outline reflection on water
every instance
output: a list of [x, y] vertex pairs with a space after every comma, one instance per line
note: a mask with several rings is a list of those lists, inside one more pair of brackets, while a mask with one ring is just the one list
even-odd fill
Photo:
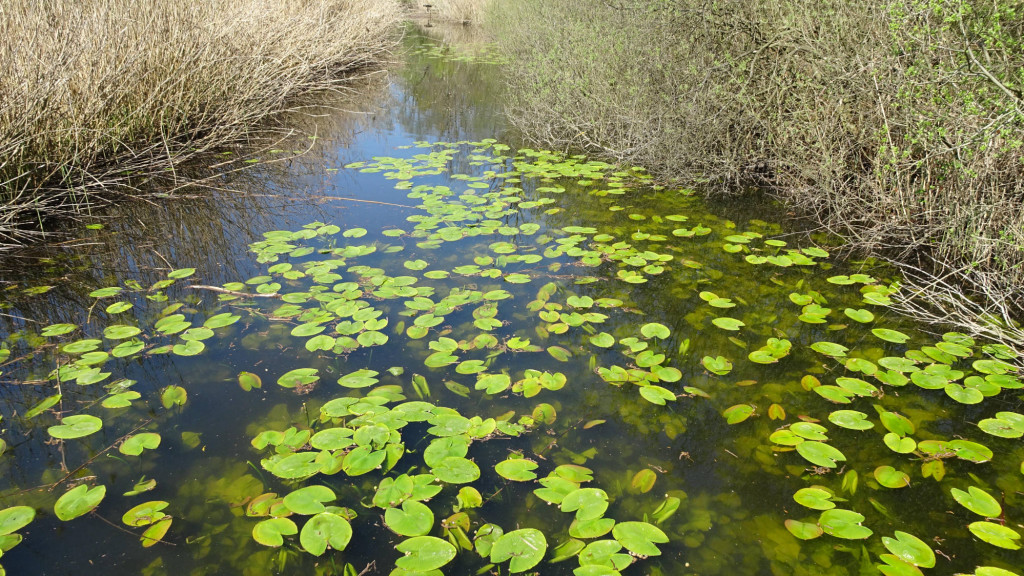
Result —
[[[958, 337], [929, 335], [886, 313], [884, 269], [864, 275], [799, 242], [782, 245], [783, 229], [766, 213], [712, 211], [698, 198], [643, 187], [644, 173], [527, 150], [514, 151], [502, 142], [497, 67], [440, 56], [436, 41], [411, 33], [407, 63], [356, 112], [307, 117], [303, 135], [266, 151], [262, 163], [231, 175], [200, 197], [121, 206], [103, 228], [25, 271], [6, 273], [5, 344], [14, 360], [3, 364], [3, 506], [26, 505], [38, 510], [22, 541], [0, 559], [10, 574], [317, 574], [390, 573], [410, 532], [373, 501], [383, 478], [426, 473], [444, 480], [442, 491], [429, 500], [431, 536], [465, 550], [442, 569], [446, 574], [507, 573], [507, 559], [488, 569], [481, 526], [543, 530], [550, 560], [557, 546], [601, 540], [641, 545], [597, 521], [649, 522], [669, 538], [649, 557], [598, 558], [597, 552], [537, 566], [538, 573], [566, 575], [592, 561], [582, 574], [611, 574], [617, 560], [626, 574], [871, 574], [883, 563], [896, 530], [917, 536], [938, 552], [938, 570], [970, 572], [978, 565], [1018, 567], [1021, 553], [976, 539], [967, 525], [984, 520], [953, 501], [949, 489], [974, 486], [996, 495], [1007, 529], [1018, 527], [1023, 451], [1018, 440], [987, 435], [971, 423], [1021, 409], [1016, 378], [977, 360], [987, 355]], [[255, 526], [291, 509], [275, 499], [310, 484], [322, 484], [336, 496], [327, 513], [350, 519], [354, 534], [344, 552], [313, 556], [298, 535], [285, 534], [283, 547], [255, 543]], [[831, 533], [805, 542], [793, 536], [785, 520], [817, 525], [822, 512], [794, 502], [794, 492], [817, 484], [827, 491], [812, 504], [856, 511], [873, 533], [868, 539], [844, 538], [841, 523], [820, 522]], [[146, 548], [121, 515], [145, 501], [167, 502], [173, 523], [164, 542]], [[308, 436], [348, 426], [368, 454], [404, 449], [393, 470], [386, 459], [350, 474], [360, 463]], [[29, 417], [32, 406], [59, 393], [53, 411], [102, 417], [100, 432], [59, 442], [51, 440], [52, 410]], [[56, 498], [77, 482], [108, 489], [95, 513], [63, 523], [51, 514]], [[145, 352], [88, 361], [110, 376], [90, 373], [81, 359], [121, 341], [103, 331], [112, 324], [139, 325]], [[125, 436], [159, 432], [160, 446], [134, 457], [119, 448]], [[514, 480], [502, 463], [523, 455], [547, 484]], [[553, 505], [541, 486], [584, 491], [579, 508]], [[288, 456], [316, 452], [321, 459], [310, 480]], [[83, 328], [64, 337], [41, 336], [41, 327], [66, 321]], [[102, 339], [93, 352], [56, 347], [85, 335]], [[183, 267], [197, 270], [162, 288], [157, 283]], [[839, 409], [857, 410], [872, 426], [860, 431], [853, 414], [835, 415]], [[98, 300], [91, 292], [116, 285], [127, 290]], [[125, 406], [111, 401], [112, 394], [138, 392]], [[476, 144], [430, 146], [423, 141], [472, 141]], [[107, 307], [117, 300], [134, 305], [121, 313]], [[304, 527], [309, 514], [297, 513], [287, 521]], [[827, 445], [845, 458], [829, 465]], [[423, 408], [420, 399], [459, 413]], [[995, 453], [989, 459], [966, 438]]]

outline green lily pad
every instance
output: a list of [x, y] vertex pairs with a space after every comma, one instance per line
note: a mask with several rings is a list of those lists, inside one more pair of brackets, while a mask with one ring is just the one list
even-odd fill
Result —
[[349, 523], [345, 518], [329, 512], [322, 512], [309, 519], [303, 527], [299, 535], [300, 544], [308, 552], [316, 556], [320, 556], [326, 551], [328, 546], [336, 551], [345, 550], [352, 536], [352, 529]]
[[873, 313], [865, 309], [857, 309], [847, 308], [843, 311], [845, 315], [855, 321], [862, 323], [868, 323], [874, 320], [875, 317]]
[[511, 385], [511, 379], [509, 375], [505, 374], [479, 374], [475, 389], [482, 390], [487, 394], [498, 394], [508, 389]]
[[1020, 549], [1020, 545], [1017, 541], [1021, 539], [1021, 535], [1014, 530], [1001, 524], [985, 521], [979, 521], [968, 525], [969, 530], [980, 539], [988, 543], [1001, 548], [1012, 550], [1016, 550]]
[[646, 338], [650, 338], [667, 339], [671, 333], [670, 329], [665, 325], [658, 323], [648, 323], [641, 327], [641, 334]]
[[144, 449], [155, 449], [159, 447], [161, 440], [161, 434], [148, 432], [133, 435], [127, 438], [119, 447], [119, 452], [126, 455], [133, 456], [137, 456], [142, 453]]
[[427, 572], [438, 569], [447, 564], [457, 555], [457, 549], [453, 545], [442, 539], [430, 536], [419, 536], [403, 541], [395, 547], [406, 556], [396, 559], [396, 567], [415, 572]]
[[363, 388], [372, 386], [380, 381], [375, 377], [379, 375], [377, 371], [366, 369], [362, 369], [341, 377], [338, 381], [339, 385], [350, 388]]
[[819, 537], [824, 533], [821, 527], [816, 523], [803, 522], [791, 519], [785, 521], [785, 528], [795, 537], [802, 540], [810, 540]]
[[248, 391], [261, 388], [262, 384], [261, 378], [257, 375], [250, 372], [243, 371], [239, 373], [238, 378], [239, 385], [243, 390]]
[[851, 510], [837, 509], [823, 511], [819, 518], [819, 524], [825, 533], [829, 534], [836, 537], [846, 539], [864, 539], [870, 537], [873, 533], [870, 529], [860, 524], [864, 519], [864, 516]]
[[310, 485], [298, 489], [291, 492], [283, 498], [283, 505], [295, 514], [308, 515], [314, 515], [325, 511], [325, 507], [323, 503], [333, 501], [336, 497], [335, 493], [330, 488], [320, 485]]
[[81, 414], [69, 416], [64, 418], [59, 425], [52, 426], [48, 428], [48, 433], [53, 437], [59, 439], [74, 439], [84, 437], [92, 434], [102, 429], [103, 423], [101, 419], [94, 416]]
[[132, 508], [122, 515], [122, 522], [127, 525], [133, 527], [138, 527], [150, 525], [160, 520], [167, 515], [161, 511], [169, 506], [169, 503], [165, 501], [149, 501], [140, 504]]
[[609, 504], [607, 493], [603, 490], [596, 488], [579, 488], [568, 494], [563, 497], [560, 504], [560, 509], [564, 512], [576, 511], [576, 519], [583, 521], [595, 519], [602, 516], [607, 509]]
[[253, 527], [252, 534], [253, 539], [260, 544], [271, 547], [281, 547], [284, 543], [284, 536], [294, 535], [298, 533], [298, 529], [295, 523], [291, 520], [287, 518], [271, 518], [259, 522]]
[[887, 549], [902, 560], [915, 566], [927, 568], [931, 568], [935, 566], [936, 560], [934, 553], [930, 547], [917, 537], [905, 532], [897, 531], [895, 533], [896, 538], [882, 537], [883, 543]]
[[142, 332], [138, 327], [125, 325], [111, 325], [104, 329], [104, 336], [109, 339], [118, 340], [129, 338], [137, 335]]
[[376, 469], [383, 464], [387, 456], [386, 450], [374, 450], [372, 446], [368, 445], [364, 445], [356, 448], [349, 452], [345, 457], [343, 462], [342, 469], [348, 476], [358, 476], [364, 474]]
[[877, 337], [885, 341], [901, 344], [907, 342], [911, 337], [899, 331], [882, 328], [877, 328], [872, 330], [872, 333]]
[[836, 507], [835, 503], [831, 501], [833, 497], [832, 493], [820, 488], [812, 487], [799, 489], [793, 497], [796, 502], [806, 507], [817, 510], [828, 510]]
[[712, 357], [706, 356], [702, 358], [702, 365], [710, 372], [719, 375], [726, 375], [732, 370], [733, 365], [729, 360], [722, 356]]
[[654, 525], [644, 522], [620, 522], [615, 525], [612, 532], [615, 539], [625, 548], [636, 554], [644, 556], [657, 556], [662, 553], [655, 544], [669, 542], [667, 535]]
[[737, 331], [741, 328], [746, 325], [744, 322], [730, 317], [720, 317], [712, 319], [712, 323], [716, 326], [722, 329], [732, 331]]
[[535, 529], [527, 528], [510, 532], [503, 535], [495, 541], [491, 549], [489, 558], [492, 563], [499, 563], [510, 559], [509, 572], [514, 573], [524, 572], [536, 566], [543, 558], [547, 550], [547, 541], [543, 533]]
[[0, 535], [6, 535], [11, 534], [31, 523], [35, 517], [36, 513], [34, 508], [27, 506], [13, 506], [0, 511]]
[[844, 357], [849, 350], [848, 348], [842, 345], [825, 341], [821, 341], [811, 344], [812, 349], [824, 355], [835, 357]]
[[305, 387], [319, 381], [318, 370], [313, 368], [298, 368], [290, 371], [278, 378], [277, 383], [281, 386], [287, 388], [294, 388], [300, 386]]
[[390, 529], [399, 535], [412, 537], [425, 535], [429, 533], [434, 523], [434, 515], [426, 505], [413, 500], [406, 500], [401, 504], [401, 508], [388, 507], [385, 511], [385, 522]]
[[959, 503], [969, 510], [985, 518], [999, 518], [1002, 513], [1002, 508], [998, 501], [985, 491], [975, 486], [970, 486], [967, 492], [954, 488], [951, 491], [953, 498]]
[[434, 466], [431, 469], [431, 473], [443, 482], [451, 484], [461, 484], [476, 481], [480, 476], [480, 469], [475, 463], [463, 457], [451, 456], [442, 459]]
[[756, 407], [750, 404], [739, 404], [727, 408], [722, 414], [730, 425], [742, 422], [748, 419], [755, 411]]
[[909, 476], [907, 474], [895, 469], [891, 466], [885, 465], [876, 468], [874, 472], [875, 479], [883, 486], [887, 488], [895, 489], [907, 487], [910, 482]]
[[106, 487], [102, 485], [92, 488], [82, 484], [68, 491], [57, 500], [54, 506], [55, 515], [62, 521], [69, 521], [79, 517], [93, 510], [104, 499], [106, 492]]
[[874, 423], [867, 420], [867, 414], [853, 410], [836, 410], [829, 414], [829, 421], [841, 427], [853, 430], [869, 430], [874, 428]]
[[161, 393], [161, 403], [167, 410], [174, 406], [183, 406], [187, 401], [187, 391], [183, 388], [176, 385], [172, 385], [163, 389]]
[[677, 399], [675, 394], [663, 387], [655, 385], [647, 385], [641, 387], [639, 391], [641, 396], [646, 400], [657, 405], [664, 405], [669, 401], [674, 401]]
[[817, 441], [806, 441], [796, 445], [797, 452], [807, 460], [817, 466], [828, 468], [835, 468], [838, 462], [846, 460], [846, 457], [837, 449], [827, 444]]
[[523, 458], [517, 459], [508, 459], [495, 465], [495, 471], [504, 478], [515, 481], [528, 481], [536, 478], [537, 474], [532, 471], [538, 468], [537, 462]]

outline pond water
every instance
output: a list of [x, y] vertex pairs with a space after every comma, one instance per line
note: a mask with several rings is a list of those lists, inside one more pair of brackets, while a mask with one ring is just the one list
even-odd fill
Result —
[[500, 119], [500, 64], [488, 50], [453, 49], [419, 33], [409, 33], [405, 64], [369, 91], [360, 113], [334, 110], [314, 119], [317, 138], [288, 139], [257, 154], [252, 167], [209, 183], [203, 196], [121, 206], [78, 240], [27, 259], [5, 274], [2, 289], [0, 560], [8, 574], [346, 574], [575, 574], [579, 576], [711, 574], [1019, 574], [1024, 458], [1020, 387], [1009, 350], [953, 333], [936, 333], [906, 322], [886, 308], [896, 286], [886, 270], [839, 259], [781, 224], [782, 214], [772, 204], [710, 205], [685, 190], [652, 187], [644, 171], [516, 145]]

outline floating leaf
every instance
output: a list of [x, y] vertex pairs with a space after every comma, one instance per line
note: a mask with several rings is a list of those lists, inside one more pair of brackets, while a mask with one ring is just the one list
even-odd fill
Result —
[[62, 419], [60, 424], [48, 428], [48, 432], [52, 437], [60, 439], [75, 439], [90, 435], [102, 429], [103, 425], [102, 420], [94, 416], [81, 414], [69, 416]]
[[503, 535], [494, 542], [490, 552], [490, 562], [499, 563], [510, 559], [509, 572], [514, 573], [523, 572], [536, 566], [543, 558], [547, 550], [548, 545], [544, 534], [538, 530], [530, 528], [511, 531]]
[[241, 388], [246, 391], [250, 391], [252, 389], [258, 389], [262, 387], [262, 382], [259, 376], [250, 372], [243, 371], [238, 374], [238, 381]]
[[901, 344], [907, 342], [910, 338], [909, 336], [901, 332], [895, 330], [880, 328], [872, 329], [872, 333], [877, 337], [886, 341]]
[[795, 446], [798, 453], [811, 463], [824, 468], [833, 468], [837, 466], [837, 462], [845, 461], [846, 457], [837, 449], [825, 443], [816, 441], [805, 441]]
[[328, 545], [335, 550], [345, 550], [352, 536], [352, 530], [348, 521], [340, 516], [327, 512], [322, 512], [309, 519], [303, 527], [299, 535], [300, 543], [306, 551], [316, 556], [322, 555], [327, 549]]
[[579, 488], [569, 493], [561, 500], [560, 509], [564, 512], [576, 511], [576, 519], [583, 521], [595, 519], [603, 515], [608, 507], [608, 496], [605, 491], [597, 488]]
[[839, 509], [831, 509], [823, 512], [819, 518], [819, 524], [825, 533], [829, 534], [836, 537], [846, 539], [866, 539], [874, 533], [868, 528], [860, 524], [864, 519], [863, 515], [849, 510]]
[[909, 485], [910, 481], [908, 475], [902, 472], [897, 470], [891, 466], [886, 465], [877, 467], [874, 472], [874, 476], [881, 486], [893, 489], [903, 488]]
[[314, 515], [325, 511], [325, 507], [323, 503], [333, 501], [336, 497], [335, 493], [330, 488], [320, 485], [310, 485], [298, 489], [291, 492], [283, 498], [283, 504], [292, 512], [296, 514], [309, 515]]
[[745, 323], [736, 319], [728, 317], [713, 318], [712, 323], [716, 326], [722, 329], [732, 331], [736, 331], [745, 325]]
[[298, 533], [298, 529], [295, 523], [291, 520], [287, 518], [271, 518], [259, 522], [253, 527], [252, 534], [253, 539], [260, 544], [271, 547], [281, 547], [284, 543], [284, 536], [294, 535]]
[[127, 525], [133, 527], [147, 526], [167, 516], [162, 511], [170, 505], [165, 501], [149, 501], [138, 505], [127, 511], [122, 517], [122, 522]]
[[1017, 541], [1022, 537], [1019, 533], [1012, 529], [1003, 525], [985, 521], [979, 521], [968, 525], [969, 530], [980, 539], [988, 543], [998, 547], [1013, 550], [1017, 550], [1021, 548]]
[[732, 369], [733, 365], [729, 360], [722, 356], [718, 356], [713, 358], [709, 356], [702, 357], [702, 364], [708, 371], [718, 375], [724, 375], [729, 373]]
[[444, 482], [452, 484], [461, 484], [476, 481], [480, 476], [480, 469], [475, 463], [463, 457], [454, 456], [450, 456], [442, 459], [431, 468], [431, 473]]
[[648, 323], [641, 327], [641, 333], [646, 338], [650, 338], [667, 339], [671, 333], [670, 329], [665, 325], [658, 323]]
[[406, 500], [401, 504], [401, 508], [390, 507], [385, 510], [385, 522], [390, 529], [401, 536], [422, 536], [429, 533], [434, 523], [434, 515], [426, 505], [413, 500]]
[[538, 468], [538, 463], [522, 458], [517, 459], [509, 459], [499, 463], [495, 467], [496, 472], [504, 478], [515, 481], [527, 481], [536, 478], [537, 474], [532, 471]]
[[785, 522], [785, 526], [790, 533], [797, 538], [803, 540], [810, 540], [819, 537], [823, 534], [822, 528], [816, 523], [802, 522], [788, 518]]
[[985, 491], [972, 485], [967, 492], [954, 488], [951, 491], [953, 498], [959, 503], [969, 510], [985, 518], [999, 518], [1002, 513], [1002, 508], [998, 501]]
[[849, 350], [847, 347], [836, 343], [821, 341], [823, 342], [816, 342], [811, 345], [812, 349], [824, 355], [836, 357], [844, 357]]
[[144, 449], [155, 449], [159, 447], [161, 439], [160, 434], [149, 432], [137, 434], [128, 437], [119, 447], [119, 452], [126, 455], [133, 456], [137, 456], [141, 454]]
[[313, 368], [298, 368], [290, 371], [278, 378], [277, 383], [281, 386], [287, 388], [294, 388], [300, 386], [305, 387], [319, 381], [318, 370]]
[[867, 420], [867, 415], [861, 412], [853, 410], [837, 410], [829, 414], [829, 421], [844, 428], [855, 430], [868, 430], [874, 428], [874, 424]]
[[104, 329], [104, 336], [109, 339], [118, 340], [130, 338], [142, 332], [140, 328], [134, 326], [120, 325], [111, 325]]
[[380, 467], [388, 456], [384, 450], [374, 450], [372, 446], [368, 445], [364, 445], [356, 448], [346, 454], [343, 462], [342, 469], [350, 476], [358, 476], [367, 473]]
[[170, 409], [173, 406], [183, 406], [187, 401], [187, 391], [181, 387], [174, 384], [163, 389], [161, 393], [161, 403], [166, 409]]
[[653, 470], [645, 468], [636, 473], [631, 480], [631, 486], [635, 489], [642, 493], [647, 493], [652, 489], [657, 479], [657, 475]]
[[833, 494], [823, 489], [815, 487], [811, 487], [798, 490], [793, 497], [796, 502], [806, 507], [816, 510], [828, 510], [836, 507], [835, 503], [831, 501]]
[[31, 523], [35, 517], [36, 513], [34, 508], [27, 506], [15, 506], [0, 510], [0, 536], [12, 534]]
[[613, 537], [625, 548], [636, 554], [644, 556], [657, 556], [662, 553], [655, 544], [668, 542], [669, 540], [666, 534], [655, 526], [645, 522], [619, 522], [613, 529]]
[[397, 559], [395, 563], [397, 567], [415, 573], [422, 573], [437, 569], [449, 563], [457, 555], [457, 549], [447, 541], [431, 536], [418, 536], [399, 543], [395, 548], [400, 552], [405, 553], [403, 557]]
[[727, 408], [722, 414], [726, 419], [728, 424], [736, 424], [747, 420], [755, 411], [756, 407], [749, 404], [739, 404]]
[[169, 516], [161, 519], [152, 524], [145, 530], [140, 538], [143, 547], [146, 548], [150, 547], [161, 541], [168, 531], [172, 523], [173, 519]]

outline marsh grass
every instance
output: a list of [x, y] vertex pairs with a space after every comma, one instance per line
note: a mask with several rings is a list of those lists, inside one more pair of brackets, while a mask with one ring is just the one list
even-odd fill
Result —
[[705, 2], [701, 0], [619, 0], [615, 2], [526, 0], [494, 4], [487, 20], [512, 64], [509, 117], [525, 134], [552, 148], [582, 149], [647, 167], [664, 178], [676, 177], [727, 194], [752, 184], [769, 188], [801, 213], [811, 213], [822, 226], [846, 238], [850, 246], [903, 263], [926, 285], [947, 287], [935, 305], [949, 297], [948, 283], [955, 275], [964, 295], [1000, 316], [1024, 312], [1024, 61], [1024, 3], [971, 0], [888, 0], [884, 2], [793, 0]]
[[430, 4], [430, 19], [436, 21], [465, 24], [480, 24], [484, 17], [485, 9], [490, 0], [409, 0], [409, 4], [418, 10]]
[[73, 216], [97, 203], [96, 192], [127, 191], [155, 176], [175, 178], [178, 165], [224, 145], [251, 144], [285, 128], [274, 126], [274, 118], [314, 92], [346, 90], [353, 78], [388, 60], [402, 15], [398, 1], [318, 0], [8, 0], [0, 4], [0, 124], [0, 246], [16, 244], [45, 233], [48, 217]]

